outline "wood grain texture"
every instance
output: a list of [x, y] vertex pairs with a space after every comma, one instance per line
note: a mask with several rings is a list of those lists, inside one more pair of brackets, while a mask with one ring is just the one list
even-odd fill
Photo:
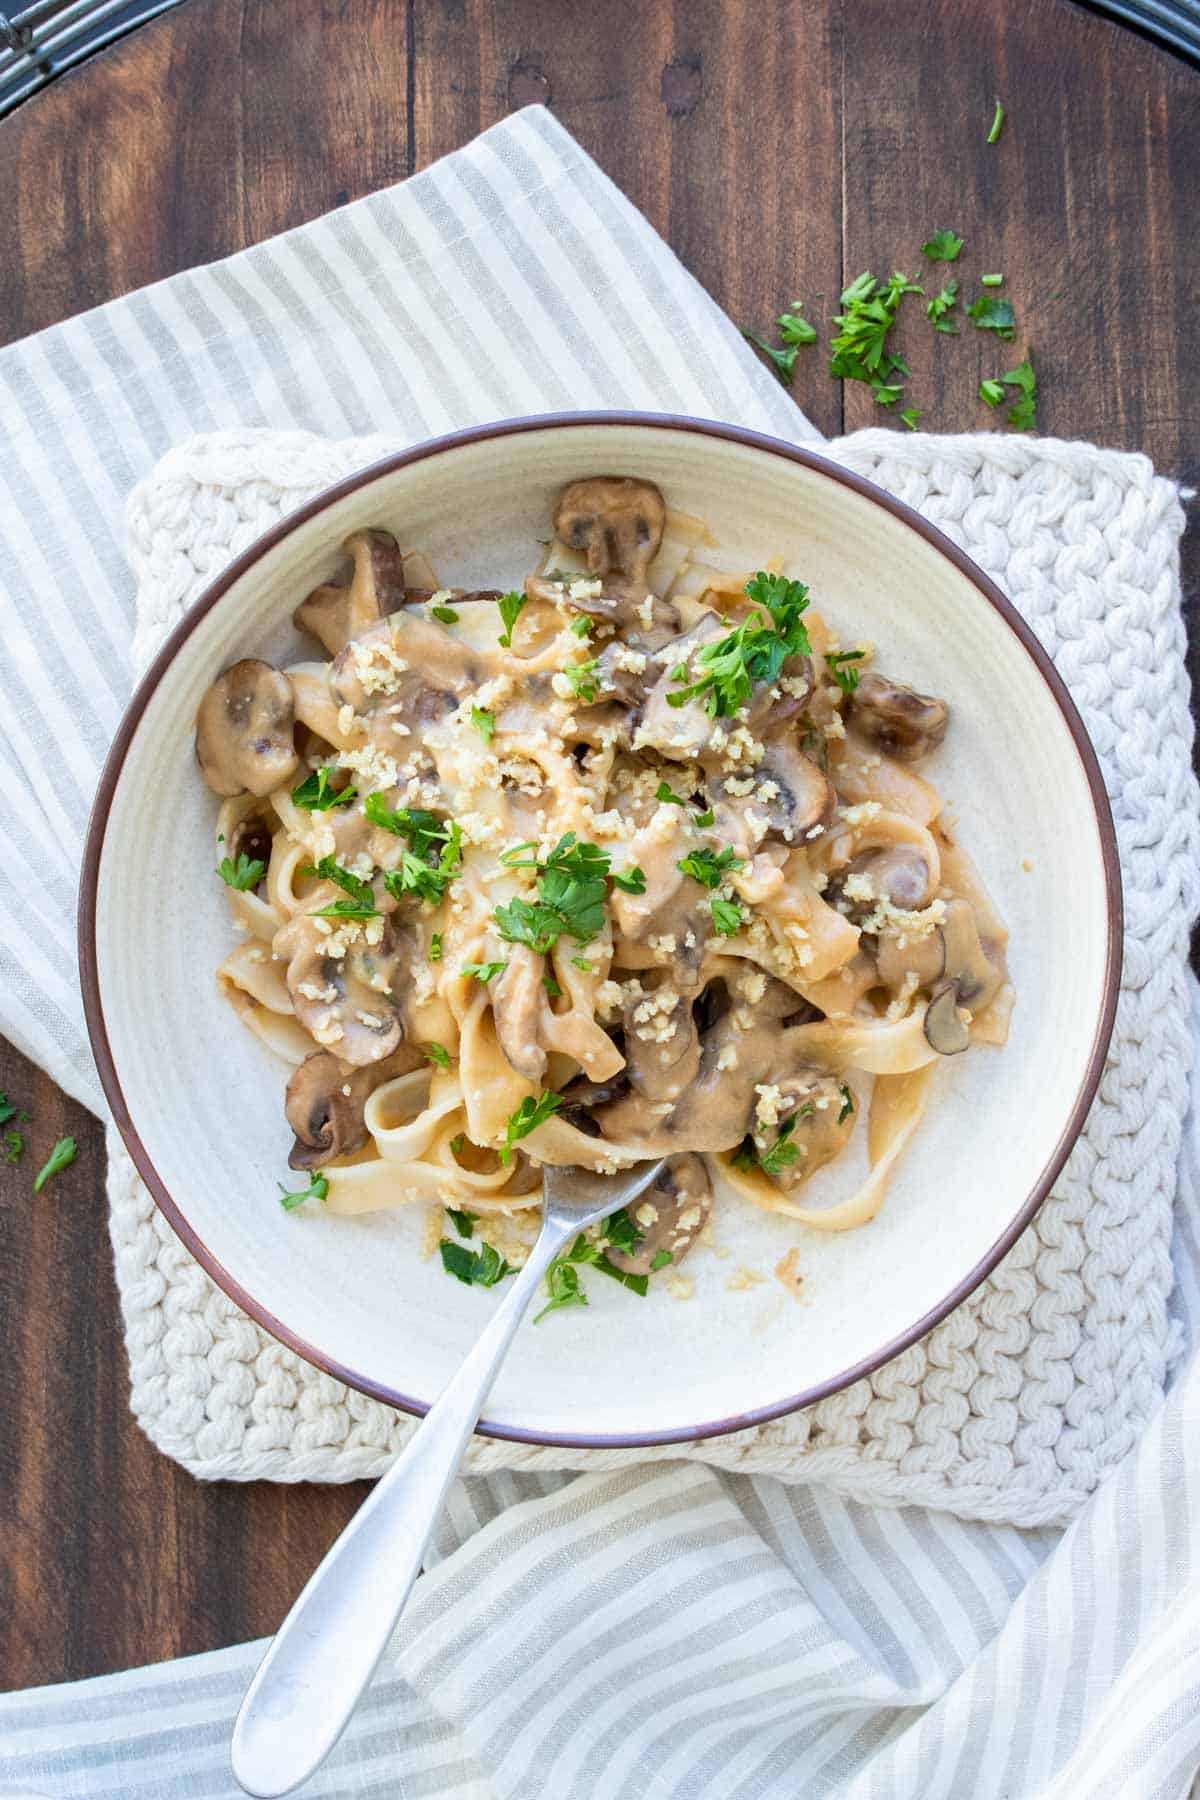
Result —
[[[116, 295], [288, 228], [422, 167], [523, 103], [546, 101], [737, 321], [763, 330], [792, 297], [824, 328], [840, 286], [862, 270], [915, 272], [929, 230], [952, 225], [968, 242], [957, 271], [970, 293], [983, 270], [1002, 270], [1022, 326], [1011, 348], [973, 331], [937, 340], [916, 308], [900, 338], [914, 369], [910, 398], [934, 431], [995, 426], [975, 388], [1032, 345], [1041, 375], [1043, 430], [1146, 451], [1162, 469], [1197, 483], [1196, 391], [1200, 391], [1200, 74], [1064, 0], [913, 0], [901, 9], [888, 0], [483, 0], [191, 0], [22, 106], [0, 129], [0, 343]], [[201, 1487], [151, 1449], [133, 1422], [104, 1215], [102, 1131], [2, 1044], [0, 1084], [35, 1116], [25, 1163], [0, 1170], [0, 1350], [9, 1385], [0, 1419], [0, 1685], [28, 1686], [196, 1651], [272, 1630], [316, 1559], [360, 1501], [362, 1489]], [[824, 432], [890, 420], [865, 393], [830, 381], [822, 350], [800, 356], [795, 397]], [[78, 1162], [34, 1200], [30, 1179], [55, 1137], [69, 1133], [81, 1144]], [[984, 143], [996, 93], [1009, 109], [1000, 144]], [[1186, 551], [1189, 594], [1200, 585], [1195, 533]]]

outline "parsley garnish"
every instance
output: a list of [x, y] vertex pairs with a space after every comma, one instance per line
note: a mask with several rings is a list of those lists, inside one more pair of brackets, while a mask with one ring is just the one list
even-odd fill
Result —
[[633, 1254], [644, 1235], [637, 1227], [625, 1208], [618, 1208], [604, 1224], [603, 1237], [610, 1246], [624, 1253]]
[[17, 1115], [18, 1107], [9, 1101], [6, 1093], [0, 1092], [0, 1125], [6, 1124]]
[[[547, 1304], [535, 1315], [533, 1321], [535, 1325], [551, 1312], [568, 1306], [588, 1304], [587, 1297], [579, 1285], [578, 1270], [573, 1265], [569, 1254], [554, 1259], [548, 1267], [546, 1274], [546, 1286], [549, 1297]], [[576, 1247], [588, 1240], [581, 1238], [577, 1242]]]
[[956, 304], [960, 288], [960, 284], [957, 278], [951, 276], [938, 294], [926, 306], [926, 315], [940, 333], [956, 334], [956, 327], [947, 321], [946, 315], [952, 311]]
[[590, 975], [595, 972], [594, 965], [584, 958], [574, 956], [571, 960], [573, 966]]
[[451, 1059], [449, 1053], [443, 1046], [437, 1043], [430, 1043], [424, 1047], [424, 1054], [427, 1059], [443, 1070], [449, 1070]]
[[431, 605], [428, 610], [431, 617], [445, 624], [450, 624], [458, 622], [460, 615], [456, 610], [444, 605]]
[[572, 633], [580, 638], [585, 638], [591, 634], [593, 623], [591, 617], [585, 614], [580, 614], [572, 623], [569, 628]]
[[236, 891], [252, 890], [261, 882], [266, 872], [266, 864], [261, 860], [252, 860], [243, 852], [238, 857], [236, 863], [228, 856], [224, 857], [215, 871], [227, 886]]
[[[705, 645], [696, 653], [695, 665], [703, 671], [697, 678], [667, 697], [670, 705], [680, 707], [693, 699], [702, 698], [710, 717], [731, 716], [750, 699], [755, 682], [774, 682], [789, 656], [810, 653], [811, 645], [801, 615], [808, 607], [808, 586], [781, 575], [760, 571], [746, 584], [745, 591], [750, 600], [768, 615], [770, 623], [764, 625], [761, 611], [727, 636]], [[684, 663], [671, 670], [671, 680], [686, 681], [688, 670]]]
[[3, 1134], [0, 1138], [2, 1160], [13, 1165], [19, 1162], [24, 1150], [24, 1141], [23, 1134], [18, 1130], [14, 1129]]
[[[786, 344], [797, 347], [807, 346], [817, 341], [817, 331], [810, 323], [796, 312], [785, 312], [777, 317], [777, 325], [781, 336]], [[793, 300], [792, 306], [796, 308], [801, 302]]]
[[552, 975], [547, 974], [542, 977], [542, 984], [548, 996], [551, 998], [561, 997], [562, 989]]
[[598, 658], [592, 658], [566, 667], [562, 672], [574, 696], [589, 704], [595, 700], [597, 691], [596, 671], [598, 664]]
[[690, 852], [675, 864], [679, 871], [694, 878], [710, 891], [718, 888], [726, 875], [738, 871], [744, 866], [744, 862], [730, 846], [718, 853], [707, 847]]
[[[527, 944], [538, 953], [545, 954], [561, 934], [568, 935], [584, 945], [602, 932], [610, 866], [609, 854], [593, 844], [577, 842], [575, 832], [566, 833], [543, 862], [536, 857], [519, 855], [533, 847], [531, 842], [519, 844], [503, 854], [501, 861], [512, 867], [533, 867], [537, 873], [537, 901], [532, 903], [518, 897], [494, 910], [499, 933], [507, 941]], [[644, 892], [646, 879], [640, 868], [610, 875], [614, 884], [629, 892]]]
[[457, 823], [451, 820], [435, 864], [408, 849], [403, 850], [399, 867], [384, 874], [384, 885], [390, 895], [397, 900], [412, 893], [431, 903], [437, 903], [443, 898], [447, 886], [460, 869], [462, 857], [462, 832]]
[[482, 1241], [479, 1251], [475, 1252], [449, 1239], [441, 1239], [439, 1246], [443, 1267], [446, 1272], [466, 1284], [491, 1287], [512, 1272], [511, 1266], [492, 1245]]
[[1003, 403], [1005, 396], [1003, 384], [999, 380], [985, 379], [980, 382], [978, 391], [979, 397], [990, 406], [995, 407]]
[[761, 1169], [768, 1175], [777, 1174], [794, 1163], [799, 1157], [799, 1147], [792, 1139], [798, 1114], [793, 1114], [780, 1126], [775, 1142], [759, 1159]]
[[979, 329], [994, 331], [1002, 340], [1011, 341], [1015, 334], [1015, 312], [1009, 299], [983, 293], [967, 310], [967, 315]]
[[907, 428], [915, 431], [921, 414], [919, 410], [914, 408], [908, 408], [902, 410], [898, 415]]
[[442, 960], [443, 948], [443, 933], [435, 932], [431, 934], [428, 957], [429, 962], [438, 962]]
[[839, 1089], [842, 1099], [842, 1103], [837, 1122], [840, 1126], [855, 1110], [855, 1104], [852, 1090], [846, 1084], [842, 1084]]
[[483, 984], [487, 984], [508, 966], [507, 961], [492, 961], [484, 963], [463, 963], [460, 972], [465, 976], [475, 978]]
[[744, 920], [744, 911], [738, 902], [713, 895], [709, 903], [714, 928], [720, 936], [734, 936], [740, 928]]
[[990, 145], [994, 145], [999, 139], [1005, 118], [1005, 110], [998, 97], [995, 103], [995, 110], [992, 123], [986, 141]]
[[[603, 1226], [603, 1241], [595, 1243], [582, 1234], [577, 1238], [571, 1249], [553, 1260], [547, 1269], [546, 1282], [548, 1302], [534, 1318], [535, 1325], [549, 1313], [564, 1307], [588, 1304], [587, 1295], [580, 1286], [578, 1270], [579, 1265], [591, 1265], [645, 1298], [648, 1288], [648, 1276], [623, 1271], [608, 1259], [606, 1251], [609, 1246], [625, 1252], [632, 1252], [643, 1237], [624, 1209], [619, 1209]], [[662, 1266], [657, 1256], [652, 1266], [656, 1268]]]
[[511, 647], [512, 630], [517, 618], [526, 604], [526, 596], [513, 591], [503, 594], [497, 604], [504, 627], [504, 632], [499, 636], [498, 641], [501, 647]]
[[495, 714], [489, 710], [472, 705], [470, 716], [471, 723], [480, 734], [485, 745], [490, 744], [495, 728]]
[[695, 815], [693, 822], [698, 828], [707, 828], [712, 826], [715, 820], [715, 812], [710, 808], [704, 811]]
[[859, 672], [853, 665], [864, 657], [865, 652], [857, 650], [826, 653], [825, 661], [839, 687], [847, 695], [854, 694], [859, 680]]
[[657, 802], [661, 804], [672, 804], [682, 807], [688, 806], [687, 800], [676, 794], [664, 780], [657, 788], [655, 797]]
[[830, 374], [842, 379], [862, 381], [870, 386], [878, 403], [891, 406], [902, 390], [887, 380], [895, 372], [907, 377], [911, 372], [903, 359], [885, 347], [903, 294], [925, 292], [922, 288], [897, 271], [885, 285], [880, 283], [868, 272], [864, 272], [840, 294], [844, 312], [834, 318], [841, 331], [831, 342]]
[[331, 776], [335, 771], [333, 765], [324, 765], [311, 772], [301, 784], [291, 791], [292, 802], [301, 809], [311, 811], [324, 811], [349, 802], [356, 796], [356, 789], [352, 784], [335, 791], [330, 784]]
[[299, 872], [304, 875], [315, 875], [323, 880], [331, 881], [350, 896], [350, 900], [335, 902], [314, 911], [308, 916], [352, 918], [362, 919], [376, 916], [377, 910], [371, 885], [343, 868], [333, 856], [325, 856], [315, 865], [305, 865]]
[[290, 1193], [282, 1183], [278, 1183], [280, 1190], [280, 1204], [282, 1209], [289, 1212], [296, 1209], [310, 1199], [325, 1200], [328, 1193], [328, 1180], [323, 1174], [317, 1173], [313, 1177], [308, 1188]]
[[74, 1162], [77, 1154], [77, 1145], [74, 1137], [65, 1137], [57, 1140], [47, 1161], [34, 1180], [33, 1189], [35, 1193], [40, 1192], [44, 1185], [57, 1174]]
[[[469, 1240], [474, 1234], [477, 1222], [477, 1216], [467, 1211], [447, 1206], [446, 1210], [459, 1236]], [[462, 1140], [455, 1140], [461, 1148]], [[455, 1149], [455, 1142], [451, 1143], [451, 1149]]]
[[499, 1150], [499, 1157], [502, 1164], [511, 1163], [514, 1145], [548, 1120], [562, 1105], [562, 1096], [553, 1092], [545, 1092], [536, 1097], [526, 1096], [507, 1121], [505, 1143]]
[[957, 260], [965, 241], [961, 236], [948, 229], [937, 230], [921, 247], [923, 256], [934, 262], [952, 262]]
[[674, 1262], [672, 1252], [662, 1249], [655, 1253], [650, 1265], [651, 1272], [656, 1272]]
[[390, 809], [380, 793], [373, 793], [364, 800], [364, 813], [369, 822], [398, 836], [406, 837], [417, 854], [427, 858], [436, 847], [448, 841], [451, 833], [433, 812], [421, 809]]

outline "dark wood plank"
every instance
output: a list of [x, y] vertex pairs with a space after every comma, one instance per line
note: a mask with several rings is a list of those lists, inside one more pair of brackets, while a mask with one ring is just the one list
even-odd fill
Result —
[[[951, 224], [969, 240], [959, 273], [1003, 269], [1041, 368], [1044, 429], [1147, 451], [1163, 469], [1195, 481], [1197, 447], [1184, 428], [1200, 375], [1200, 248], [1191, 220], [1200, 179], [1200, 76], [1064, 0], [1015, 0], [984, 9], [964, 0], [760, 0], [651, 0], [623, 9], [583, 0], [324, 0], [297, 9], [262, 0], [190, 0], [0, 122], [0, 290], [0, 342], [300, 222], [423, 166], [522, 104], [546, 100], [737, 321], [763, 329], [794, 296], [823, 327], [841, 284], [864, 268], [912, 270], [930, 227]], [[0, 1172], [0, 1343], [10, 1387], [0, 1418], [0, 1668], [11, 1686], [62, 1679], [202, 1649], [267, 1631], [360, 1498], [360, 1489], [200, 1487], [147, 1445], [129, 1415], [126, 1366], [104, 1217], [102, 1132], [13, 1052], [0, 1044], [0, 1085], [34, 1113], [28, 1162]], [[947, 431], [995, 424], [975, 398], [977, 380], [1009, 356], [975, 332], [936, 344], [919, 314], [904, 334], [924, 425]], [[800, 357], [795, 396], [825, 432], [880, 420], [867, 395], [832, 383], [820, 350]], [[80, 1160], [35, 1201], [30, 1176], [54, 1137], [70, 1132], [80, 1140]], [[1010, 109], [1000, 145], [983, 144], [997, 91]], [[1194, 533], [1191, 590], [1200, 588]]]

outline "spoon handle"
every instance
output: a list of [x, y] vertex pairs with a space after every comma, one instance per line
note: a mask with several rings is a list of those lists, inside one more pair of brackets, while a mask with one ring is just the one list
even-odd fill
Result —
[[273, 1640], [247, 1692], [234, 1727], [231, 1750], [233, 1774], [251, 1796], [274, 1797], [288, 1793], [311, 1775], [333, 1748], [378, 1663], [421, 1566], [426, 1546], [500, 1363], [548, 1264], [575, 1231], [545, 1223], [528, 1259], [479, 1340], [429, 1412], [397, 1462], [381, 1480], [308, 1581]]

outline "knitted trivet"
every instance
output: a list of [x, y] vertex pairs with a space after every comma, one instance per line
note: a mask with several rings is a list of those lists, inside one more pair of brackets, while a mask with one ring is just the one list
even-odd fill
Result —
[[[1134, 1441], [1160, 1397], [1176, 1341], [1169, 1315], [1171, 1207], [1192, 1048], [1184, 979], [1189, 923], [1197, 910], [1199, 829], [1176, 556], [1184, 519], [1177, 492], [1144, 458], [1065, 442], [985, 435], [944, 439], [871, 430], [832, 445], [830, 454], [920, 509], [991, 573], [1037, 631], [1080, 706], [1103, 766], [1117, 821], [1127, 909], [1124, 977], [1112, 1051], [1087, 1128], [1051, 1198], [993, 1276], [929, 1336], [873, 1375], [807, 1411], [736, 1436], [655, 1451], [570, 1452], [475, 1439], [467, 1460], [471, 1470], [589, 1467], [681, 1455], [794, 1480], [820, 1480], [860, 1499], [939, 1506], [964, 1516], [1033, 1525], [1065, 1520]], [[138, 1420], [156, 1445], [202, 1478], [342, 1481], [380, 1474], [414, 1429], [413, 1421], [348, 1389], [299, 1360], [243, 1315], [194, 1262], [150, 1201], [114, 1131], [109, 1133], [111, 1224]], [[233, 556], [310, 495], [397, 446], [381, 439], [330, 443], [301, 434], [242, 432], [204, 437], [170, 453], [130, 502], [131, 553], [138, 580], [137, 662], [143, 668], [170, 626]]]

